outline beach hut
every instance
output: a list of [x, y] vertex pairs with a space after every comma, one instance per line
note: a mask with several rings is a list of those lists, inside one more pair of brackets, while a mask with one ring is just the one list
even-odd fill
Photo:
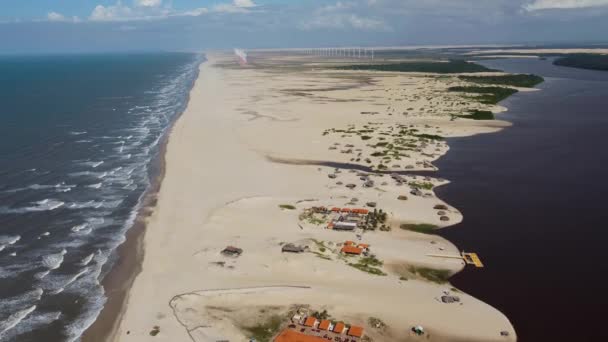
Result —
[[330, 330], [331, 322], [332, 321], [326, 320], [322, 320], [319, 324], [318, 329], [328, 331], [326, 330]]
[[343, 322], [339, 322], [334, 326], [333, 331], [335, 333], [342, 334], [344, 332], [345, 328], [345, 324]]
[[358, 326], [351, 326], [348, 331], [347, 334], [348, 336], [357, 337], [359, 338], [363, 336], [363, 328]]
[[308, 316], [310, 317], [307, 317], [304, 323], [304, 326], [309, 327], [314, 327], [317, 323], [318, 322], [316, 318], [312, 316]]
[[342, 246], [341, 252], [345, 254], [356, 255], [361, 255], [363, 251], [361, 248], [359, 248], [352, 246], [344, 246], [343, 248]]

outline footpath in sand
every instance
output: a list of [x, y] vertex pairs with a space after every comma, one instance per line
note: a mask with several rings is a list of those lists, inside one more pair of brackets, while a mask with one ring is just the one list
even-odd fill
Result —
[[[451, 120], [450, 114], [475, 109], [490, 109], [496, 112], [504, 109], [468, 101], [444, 90], [460, 81], [453, 78], [430, 75], [329, 70], [309, 59], [266, 54], [253, 57], [252, 67], [240, 68], [231, 56], [215, 54], [202, 66], [187, 109], [174, 126], [166, 150], [166, 170], [156, 207], [147, 224], [144, 241], [145, 251], [141, 273], [134, 281], [114, 341], [247, 341], [250, 337], [267, 338], [289, 324], [289, 317], [296, 312], [326, 312], [332, 319], [364, 327], [364, 340], [385, 341], [427, 340], [434, 341], [515, 341], [516, 335], [508, 319], [494, 308], [452, 287], [445, 279], [465, 266], [462, 259], [436, 257], [431, 255], [459, 255], [458, 248], [437, 235], [420, 233], [412, 230], [446, 226], [462, 221], [460, 212], [434, 196], [432, 188], [448, 181], [423, 175], [414, 176], [403, 171], [435, 170], [432, 162], [448, 151], [448, 145], [439, 138], [494, 132], [509, 124], [499, 121]], [[326, 228], [337, 214], [319, 208], [363, 208], [373, 213], [375, 224], [366, 221], [367, 230], [340, 231]], [[365, 256], [349, 256], [341, 252], [346, 240], [370, 245]], [[240, 256], [227, 256], [221, 253], [229, 245], [241, 250]], [[302, 248], [302, 253], [281, 252], [287, 243]], [[425, 336], [416, 336], [410, 329], [418, 324], [425, 328]], [[457, 296], [460, 302], [444, 303], [440, 297], [447, 295]], [[330, 163], [339, 163], [359, 170], [341, 169]]]

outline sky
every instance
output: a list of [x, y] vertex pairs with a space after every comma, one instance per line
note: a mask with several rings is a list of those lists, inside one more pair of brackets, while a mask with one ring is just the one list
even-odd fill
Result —
[[346, 46], [442, 45], [483, 44], [571, 44], [608, 43], [608, 0], [339, 0], [88, 0], [0, 0], [0, 53], [42, 53], [170, 50], [186, 51], [220, 48], [280, 48]]

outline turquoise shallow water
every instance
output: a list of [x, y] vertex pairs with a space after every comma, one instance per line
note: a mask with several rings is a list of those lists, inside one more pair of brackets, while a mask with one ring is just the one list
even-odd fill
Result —
[[123, 241], [125, 232], [131, 225], [143, 195], [150, 184], [151, 172], [159, 152], [159, 144], [173, 120], [183, 111], [203, 57], [195, 54], [159, 53], [147, 54], [44, 56], [0, 56], [0, 341], [68, 341], [77, 339], [85, 328], [92, 323], [106, 299], [99, 282], [112, 263], [115, 248]]

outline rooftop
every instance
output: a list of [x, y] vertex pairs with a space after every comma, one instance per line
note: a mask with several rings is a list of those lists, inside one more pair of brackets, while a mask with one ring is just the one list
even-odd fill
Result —
[[317, 323], [317, 319], [314, 317], [310, 316], [308, 317], [307, 317], [304, 323], [304, 326], [311, 327], [312, 327]]
[[363, 328], [358, 326], [350, 326], [352, 327], [348, 330], [347, 335], [355, 337], [362, 337], [363, 335]]
[[359, 255], [364, 251], [360, 248], [348, 245], [347, 245], [343, 247], [342, 246], [341, 252], [343, 253], [350, 254], [354, 254]]
[[320, 337], [312, 336], [303, 334], [296, 331], [290, 330], [283, 330], [274, 340], [274, 342], [326, 342], [328, 341]]

